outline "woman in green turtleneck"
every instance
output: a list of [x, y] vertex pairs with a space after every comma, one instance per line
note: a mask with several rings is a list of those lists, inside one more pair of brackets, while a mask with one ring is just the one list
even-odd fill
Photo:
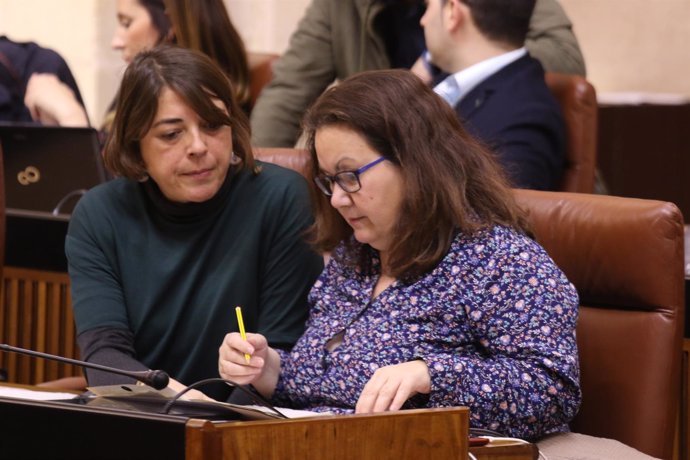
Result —
[[[322, 268], [322, 260], [303, 240], [303, 232], [312, 223], [307, 184], [297, 173], [252, 159], [248, 122], [237, 103], [226, 77], [208, 58], [188, 50], [164, 47], [141, 53], [129, 66], [123, 79], [111, 137], [105, 151], [105, 163], [118, 178], [93, 189], [82, 198], [72, 216], [66, 243], [79, 345], [85, 360], [131, 370], [161, 369], [171, 374], [173, 388], [217, 375], [217, 351], [226, 332], [237, 330], [234, 308], [242, 305], [247, 329], [260, 332], [276, 347], [289, 349], [302, 332], [307, 311], [306, 294]], [[128, 378], [90, 370], [87, 375], [90, 386], [128, 382]], [[216, 399], [226, 399], [230, 389], [219, 385], [202, 389]]]

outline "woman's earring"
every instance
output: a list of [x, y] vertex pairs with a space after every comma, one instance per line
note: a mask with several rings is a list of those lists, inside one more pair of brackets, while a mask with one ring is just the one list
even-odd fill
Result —
[[236, 155], [234, 151], [232, 151], [232, 156], [230, 160], [230, 164], [235, 165], [237, 165], [241, 163], [242, 161], [240, 157]]

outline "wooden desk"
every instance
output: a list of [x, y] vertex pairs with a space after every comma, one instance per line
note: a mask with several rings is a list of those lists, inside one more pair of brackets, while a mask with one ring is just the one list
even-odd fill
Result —
[[[136, 459], [232, 460], [237, 459], [331, 459], [335, 460], [392, 458], [421, 460], [426, 459], [467, 459], [467, 440], [469, 413], [467, 408], [447, 408], [412, 410], [370, 415], [329, 416], [289, 420], [216, 422], [179, 416], [137, 412], [101, 407], [92, 407], [57, 401], [31, 401], [0, 397], [0, 431], [3, 435], [0, 445], [0, 458], [5, 458]], [[534, 444], [474, 447], [469, 450], [480, 460], [536, 460], [539, 452]]]
[[444, 409], [416, 410], [374, 415], [337, 416], [302, 420], [259, 422], [235, 422], [216, 424], [210, 422], [192, 421], [187, 425], [187, 442], [186, 459], [238, 459], [242, 458], [263, 459], [379, 459], [386, 458], [435, 459], [467, 459], [468, 410], [459, 409]]
[[34, 401], [0, 398], [0, 430], [3, 434], [0, 446], [0, 458], [23, 458], [120, 459], [125, 458], [209, 460], [250, 458], [263, 459], [322, 459], [379, 459], [383, 458], [446, 459], [463, 459], [467, 457], [468, 410], [464, 408], [417, 410], [371, 415], [333, 416], [274, 421], [218, 422], [167, 415], [127, 411], [119, 409], [85, 406], [53, 401]]

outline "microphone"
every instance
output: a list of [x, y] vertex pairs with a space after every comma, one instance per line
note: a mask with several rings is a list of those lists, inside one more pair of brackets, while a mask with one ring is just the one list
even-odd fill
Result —
[[133, 378], [157, 390], [161, 390], [167, 387], [169, 381], [169, 377], [167, 373], [161, 370], [133, 371], [128, 371], [101, 365], [45, 353], [12, 346], [5, 344], [0, 344], [0, 350], [33, 356], [76, 365], [81, 367], [90, 368], [106, 372], [122, 375]]

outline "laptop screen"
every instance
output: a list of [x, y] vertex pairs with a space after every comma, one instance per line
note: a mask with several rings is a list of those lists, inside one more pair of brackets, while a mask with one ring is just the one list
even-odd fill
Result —
[[106, 173], [102, 161], [97, 131], [92, 128], [52, 127], [32, 125], [0, 124], [0, 146], [4, 163], [5, 195], [7, 214], [69, 215], [79, 199], [88, 189], [105, 181]]

